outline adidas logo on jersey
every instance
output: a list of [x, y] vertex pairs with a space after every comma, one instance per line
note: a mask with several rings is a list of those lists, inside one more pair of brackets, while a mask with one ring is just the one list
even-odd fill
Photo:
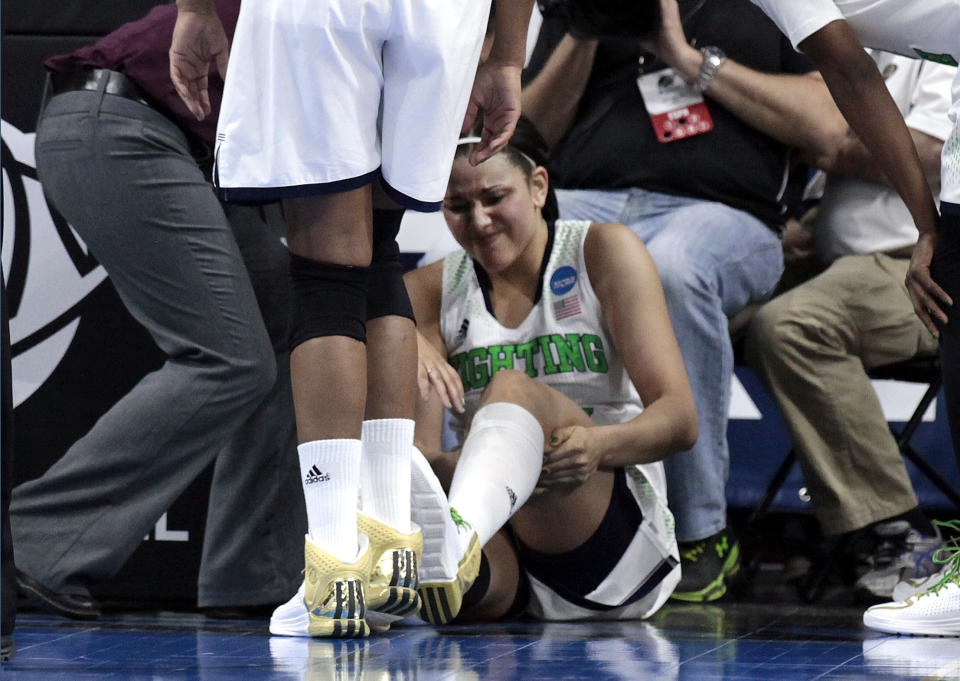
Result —
[[313, 465], [311, 469], [307, 473], [304, 482], [307, 485], [330, 480], [330, 475], [326, 473], [322, 473], [316, 465]]
[[459, 328], [456, 338], [458, 342], [462, 342], [466, 338], [469, 326], [469, 319], [465, 318]]

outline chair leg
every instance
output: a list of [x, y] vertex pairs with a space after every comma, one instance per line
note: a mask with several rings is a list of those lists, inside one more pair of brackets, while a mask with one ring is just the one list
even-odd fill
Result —
[[760, 503], [751, 513], [747, 520], [747, 528], [753, 527], [767, 512], [778, 492], [779, 492], [796, 460], [797, 456], [795, 451], [791, 449], [777, 470], [767, 487]]
[[923, 415], [939, 391], [943, 380], [939, 377], [931, 382], [907, 423], [902, 430], [898, 431], [891, 429], [897, 442], [899, 448], [903, 451], [905, 447], [909, 447], [909, 442], [921, 422]]
[[911, 417], [902, 430], [898, 431], [891, 427], [891, 431], [903, 456], [913, 463], [916, 468], [956, 506], [960, 509], [960, 492], [952, 485], [937, 471], [911, 446], [910, 441], [919, 425], [924, 414], [932, 401], [938, 393], [942, 384], [942, 380], [939, 376], [936, 380], [932, 381]]
[[960, 492], [953, 486], [920, 455], [917, 453], [909, 443], [903, 443], [901, 450], [902, 454], [922, 473], [958, 508], [960, 508]]

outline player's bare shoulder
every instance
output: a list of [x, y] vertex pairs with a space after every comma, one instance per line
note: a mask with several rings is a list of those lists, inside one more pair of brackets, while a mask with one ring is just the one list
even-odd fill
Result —
[[649, 260], [649, 255], [641, 239], [628, 227], [620, 223], [604, 222], [593, 222], [590, 226], [584, 242], [584, 256], [591, 278], [602, 277], [604, 272], [623, 267], [644, 267]]

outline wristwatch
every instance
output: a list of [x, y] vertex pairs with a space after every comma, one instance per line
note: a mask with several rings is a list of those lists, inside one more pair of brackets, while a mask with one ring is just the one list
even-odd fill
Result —
[[720, 48], [713, 46], [702, 47], [700, 51], [703, 56], [703, 60], [695, 86], [698, 91], [703, 91], [707, 88], [726, 59], [726, 55]]

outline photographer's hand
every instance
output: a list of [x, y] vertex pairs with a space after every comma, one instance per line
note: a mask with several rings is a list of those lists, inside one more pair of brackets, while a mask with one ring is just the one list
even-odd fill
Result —
[[641, 45], [669, 66], [676, 70], [680, 76], [688, 82], [693, 82], [697, 80], [703, 57], [700, 52], [689, 44], [686, 38], [682, 24], [677, 0], [660, 0], [661, 14], [661, 28], [657, 35], [649, 40], [642, 41]]

